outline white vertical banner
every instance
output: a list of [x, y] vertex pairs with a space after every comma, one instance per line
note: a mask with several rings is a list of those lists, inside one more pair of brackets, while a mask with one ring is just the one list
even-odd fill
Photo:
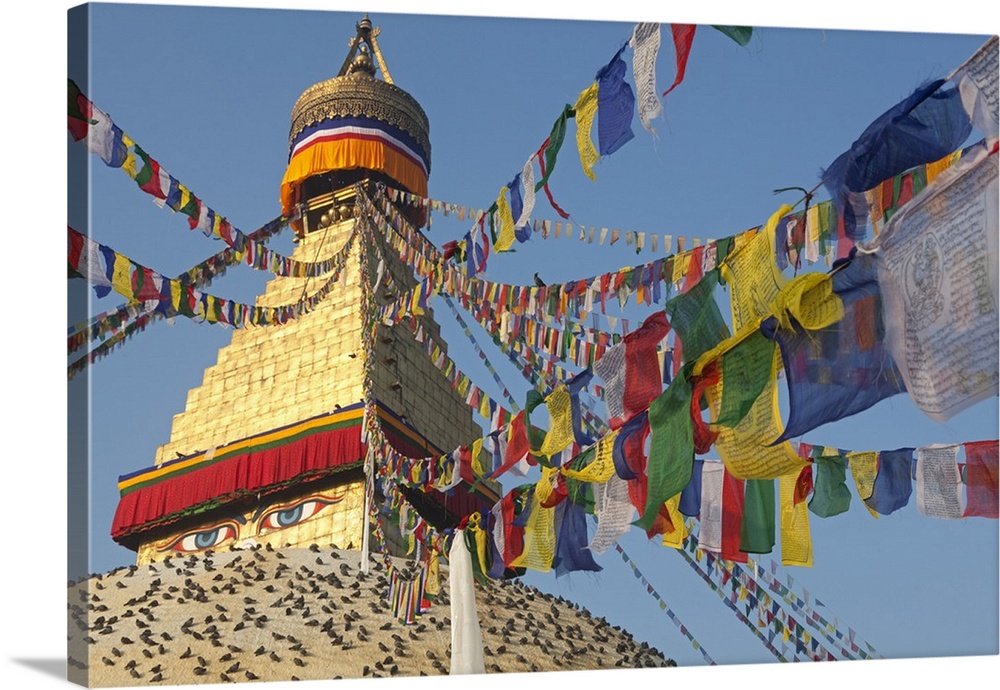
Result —
[[449, 582], [451, 609], [451, 631], [452, 629], [450, 675], [485, 673], [482, 637], [475, 599], [474, 581], [471, 557], [465, 543], [464, 530], [455, 530], [449, 555]]

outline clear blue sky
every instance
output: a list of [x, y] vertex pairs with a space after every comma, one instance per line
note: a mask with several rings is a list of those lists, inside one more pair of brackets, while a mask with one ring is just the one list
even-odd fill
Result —
[[[695, 37], [685, 82], [666, 98], [656, 140], [634, 121], [635, 139], [596, 167], [597, 183], [584, 179], [570, 135], [550, 187], [576, 222], [714, 239], [763, 223], [782, 200], [771, 194], [776, 187], [815, 186], [819, 174], [873, 119], [926, 80], [947, 75], [997, 30], [997, 23], [970, 21], [946, 29], [983, 32], [960, 35], [768, 28], [777, 24], [934, 29], [932, 22], [915, 25], [882, 17], [754, 15], [734, 8], [678, 16], [626, 7], [617, 23], [391, 15], [369, 6], [394, 81], [420, 101], [431, 121], [432, 156], [431, 197], [486, 208], [547, 135], [553, 120], [629, 37], [634, 19], [677, 19], [755, 25], [755, 37], [745, 49], [706, 26]], [[336, 13], [102, 5], [93, 13], [89, 97], [171, 173], [247, 233], [279, 213], [277, 192], [286, 159], [290, 107], [304, 88], [336, 74], [361, 11]], [[874, 521], [855, 499], [849, 514], [825, 521], [811, 516], [815, 568], [790, 568], [795, 580], [887, 657], [997, 653], [997, 522], [978, 519], [952, 522], [921, 517], [912, 503], [895, 515]], [[108, 535], [117, 497], [116, 476], [151, 464], [156, 447], [168, 439], [171, 420], [231, 334], [222, 328], [180, 319], [173, 325], [159, 323], [93, 368], [91, 381], [93, 482], [89, 488], [92, 508], [91, 572], [133, 562], [134, 554], [115, 545]], [[220, 243], [188, 231], [185, 218], [155, 207], [122, 172], [94, 162], [90, 225], [94, 238], [169, 276], [222, 248]], [[622, 545], [715, 660], [724, 663], [768, 662], [774, 659], [672, 551], [635, 532]], [[942, 425], [928, 419], [899, 395], [856, 417], [820, 428], [801, 440], [863, 451], [997, 438], [997, 399], [988, 400]], [[614, 553], [607, 553], [599, 575], [531, 575], [528, 582], [578, 601], [686, 665], [702, 662]], [[538, 269], [549, 283], [584, 277], [653, 259], [652, 252], [537, 238], [511, 255], [491, 257], [489, 277], [524, 285]], [[491, 382], [442, 304], [437, 313], [458, 364], [488, 391]], [[239, 267], [210, 288], [214, 294], [250, 302], [267, 277]], [[665, 25], [656, 74], [661, 92], [673, 79], [673, 46]], [[466, 232], [468, 224], [439, 218], [428, 234], [439, 245]], [[47, 330], [59, 343], [51, 362], [59, 395], [63, 321], [53, 306]], [[38, 440], [25, 442], [17, 460], [37, 469]], [[512, 367], [501, 369], [517, 397], [525, 391]], [[63, 252], [58, 220], [42, 231], [57, 237], [52, 256]], [[121, 302], [115, 295], [90, 305], [94, 314]], [[557, 219], [540, 194], [535, 217]], [[62, 423], [61, 411], [48, 409], [53, 427]], [[71, 65], [69, 76], [82, 80], [81, 67]], [[287, 237], [273, 246], [290, 254]], [[52, 156], [61, 157], [62, 129]], [[57, 464], [62, 448], [49, 449]]]

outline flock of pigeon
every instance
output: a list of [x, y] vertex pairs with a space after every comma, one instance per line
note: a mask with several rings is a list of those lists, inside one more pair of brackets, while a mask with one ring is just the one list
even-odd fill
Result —
[[[124, 567], [69, 583], [69, 677], [94, 687], [433, 675], [449, 673], [451, 632], [446, 568], [442, 570], [442, 589], [432, 606], [414, 623], [406, 626], [392, 615], [386, 568], [374, 559], [367, 574], [360, 572], [360, 552], [315, 546], [304, 548], [238, 550], [173, 557], [150, 565]], [[647, 643], [637, 643], [628, 633], [564, 599], [539, 592], [514, 579], [477, 588], [477, 604], [487, 673], [675, 666]]]

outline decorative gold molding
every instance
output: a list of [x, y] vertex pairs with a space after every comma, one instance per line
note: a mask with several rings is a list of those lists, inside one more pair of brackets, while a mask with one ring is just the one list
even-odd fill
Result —
[[335, 117], [368, 117], [398, 127], [412, 136], [424, 150], [429, 162], [431, 151], [429, 136], [429, 124], [426, 114], [420, 105], [410, 94], [396, 86], [374, 78], [361, 72], [352, 75], [332, 78], [315, 84], [304, 91], [292, 108], [289, 146], [302, 130], [325, 119]]

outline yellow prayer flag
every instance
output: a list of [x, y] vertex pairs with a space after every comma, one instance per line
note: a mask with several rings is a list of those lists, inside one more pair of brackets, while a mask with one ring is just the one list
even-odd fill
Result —
[[550, 468], [542, 468], [542, 477], [536, 485], [529, 503], [529, 513], [525, 527], [522, 553], [511, 563], [511, 567], [523, 567], [544, 572], [550, 571], [555, 552], [554, 509], [541, 507], [541, 502], [551, 494], [551, 486], [550, 479], [554, 471]]
[[547, 397], [545, 401], [550, 417], [549, 429], [540, 450], [541, 455], [550, 456], [559, 452], [574, 442], [571, 413], [571, 399], [565, 385], [560, 385]]
[[864, 506], [874, 518], [878, 519], [878, 513], [863, 501], [871, 496], [878, 469], [878, 452], [856, 452], [847, 454], [848, 464], [858, 492]]
[[673, 528], [663, 534], [662, 543], [665, 546], [677, 549], [683, 548], [683, 541], [688, 536], [688, 532], [683, 514], [679, 510], [680, 495], [679, 493], [668, 499], [665, 503], [669, 518]]
[[809, 207], [806, 218], [806, 227], [808, 231], [808, 240], [811, 242], [818, 242], [820, 235], [821, 225], [819, 213], [820, 209], [820, 205], [814, 205]]
[[[776, 373], [780, 364], [780, 350], [775, 348], [770, 377], [765, 387], [741, 421], [734, 427], [718, 427], [719, 431], [715, 446], [728, 471], [735, 477], [741, 479], [771, 479], [793, 472], [798, 472], [806, 461], [798, 456], [787, 441], [773, 446], [769, 444], [783, 433], [784, 427], [780, 416]], [[725, 376], [724, 371], [721, 380], [706, 391], [713, 419], [718, 419]]]
[[431, 547], [427, 568], [427, 574], [425, 582], [425, 592], [430, 595], [437, 595], [440, 591], [440, 571], [439, 567], [440, 557], [438, 550]]
[[675, 255], [673, 263], [673, 270], [671, 282], [676, 284], [681, 282], [687, 274], [691, 259], [691, 253], [679, 253]]
[[801, 500], [798, 504], [794, 503], [795, 489], [800, 470], [795, 470], [781, 476], [779, 481], [780, 528], [781, 532], [782, 564], [812, 567], [813, 561], [807, 504], [807, 500]]
[[179, 312], [180, 308], [181, 294], [181, 285], [179, 281], [175, 280], [170, 281], [171, 304], [174, 310]]
[[506, 196], [507, 189], [506, 185], [501, 187], [497, 200], [497, 214], [500, 224], [498, 235], [494, 248], [498, 251], [506, 251], [511, 247], [515, 240], [514, 221], [509, 203]]
[[932, 183], [937, 176], [956, 162], [960, 156], [960, 152], [949, 154], [938, 160], [927, 164], [925, 169], [926, 173], [926, 180], [928, 185]]
[[132, 263], [124, 256], [115, 252], [114, 263], [112, 273], [111, 283], [116, 292], [128, 297], [133, 297], [133, 292], [131, 282]]
[[474, 476], [481, 477], [487, 473], [487, 469], [485, 465], [483, 454], [483, 438], [477, 438], [473, 443], [471, 449], [471, 465]]
[[576, 137], [579, 154], [584, 173], [592, 180], [597, 181], [592, 169], [599, 159], [599, 153], [594, 145], [591, 136], [592, 125], [598, 107], [598, 86], [596, 82], [581, 92], [574, 107], [576, 114], [577, 132]]
[[792, 330], [792, 324], [789, 317], [793, 317], [804, 329], [815, 330], [827, 327], [843, 318], [843, 304], [841, 298], [833, 292], [831, 275], [820, 273], [805, 273], [791, 280], [782, 288], [772, 304], [769, 311], [776, 316], [782, 328]]
[[776, 226], [783, 216], [792, 210], [790, 206], [784, 204], [769, 219], [763, 231], [730, 253], [720, 267], [723, 277], [731, 287], [731, 303], [734, 333], [746, 327], [756, 325], [769, 311], [768, 307], [774, 301], [785, 281], [776, 264], [774, 245]]
[[561, 471], [565, 477], [591, 483], [606, 483], [614, 473], [613, 450], [614, 441], [620, 430], [615, 430], [598, 440], [594, 450], [594, 458], [587, 466], [579, 470], [575, 470], [564, 467]]

